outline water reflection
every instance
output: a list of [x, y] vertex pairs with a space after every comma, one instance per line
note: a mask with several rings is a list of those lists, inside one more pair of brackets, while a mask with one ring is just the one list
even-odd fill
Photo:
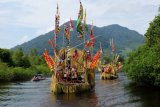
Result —
[[127, 83], [126, 79], [125, 75], [120, 73], [119, 76], [121, 78], [119, 78], [115, 80], [107, 80], [109, 81], [103, 80], [98, 80], [96, 86], [97, 84], [96, 88], [97, 86], [96, 90], [96, 94], [98, 97], [99, 106], [104, 107], [128, 107], [139, 106], [142, 104], [138, 102], [133, 102], [130, 100], [134, 100], [128, 95], [128, 90], [124, 90], [126, 89], [124, 88], [126, 84], [128, 84], [128, 81]]
[[[89, 92], [81, 94], [76, 94], [60, 95], [56, 95], [52, 94], [51, 97], [50, 104], [51, 102], [53, 106], [54, 104], [54, 107], [98, 107], [98, 104], [96, 95], [94, 91], [90, 91], [92, 92]], [[54, 101], [56, 103], [53, 103]]]
[[139, 100], [137, 101], [141, 102], [142, 106], [143, 107], [158, 107], [160, 104], [160, 89], [158, 88], [141, 87], [136, 87], [136, 85], [132, 83], [131, 83], [126, 86], [126, 90], [129, 90], [129, 96], [132, 97], [139, 98]]
[[52, 107], [148, 107], [152, 104], [152, 107], [160, 105], [160, 91], [155, 89], [141, 88], [135, 87], [135, 85], [131, 84], [130, 83], [124, 74], [125, 73], [120, 73], [118, 79], [109, 81], [110, 80], [104, 81], [106, 80], [99, 80], [99, 74], [96, 74], [96, 85], [94, 89], [90, 92], [79, 94], [57, 95], [51, 94], [49, 88], [51, 79], [49, 78], [43, 81], [39, 82], [33, 82], [27, 81], [29, 82], [16, 83], [4, 84], [0, 84], [0, 107]]

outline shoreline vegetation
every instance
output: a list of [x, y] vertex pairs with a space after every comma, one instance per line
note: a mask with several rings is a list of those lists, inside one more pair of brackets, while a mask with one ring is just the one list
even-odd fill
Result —
[[[30, 80], [34, 75], [39, 73], [42, 74], [47, 77], [52, 75], [52, 74], [47, 65], [43, 57], [43, 56], [38, 55], [36, 48], [31, 49], [29, 53], [28, 54], [24, 54], [23, 50], [20, 48], [14, 51], [12, 51], [8, 49], [1, 49], [0, 47], [0, 83], [12, 82], [25, 81]], [[101, 62], [105, 63], [109, 63], [114, 59], [114, 55], [110, 55], [106, 54], [105, 56], [104, 54], [103, 61]], [[121, 57], [120, 57], [119, 61], [123, 62], [125, 60]], [[99, 73], [99, 71], [95, 72], [98, 73]]]
[[0, 83], [6, 82], [10, 82], [23, 81], [30, 80], [35, 74], [40, 73], [44, 75], [45, 76], [51, 76], [51, 73], [47, 66], [43, 57], [44, 56], [39, 56], [36, 49], [31, 49], [29, 53], [30, 54], [24, 54], [22, 49], [20, 48], [15, 51], [13, 51], [6, 49], [0, 49]]
[[154, 19], [150, 24], [150, 25], [145, 35], [145, 43], [137, 49], [129, 54], [127, 59], [125, 61], [124, 65], [124, 69], [123, 69], [126, 73], [128, 77], [132, 80], [138, 85], [145, 86], [149, 86], [160, 87], [160, 15], [159, 15], [154, 18]]

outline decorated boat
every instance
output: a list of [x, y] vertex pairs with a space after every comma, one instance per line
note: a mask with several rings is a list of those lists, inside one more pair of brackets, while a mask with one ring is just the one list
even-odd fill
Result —
[[[54, 57], [52, 57], [49, 53], [47, 49], [45, 50], [44, 55], [46, 62], [52, 73], [52, 78], [50, 88], [51, 92], [56, 93], [78, 93], [91, 90], [94, 87], [95, 83], [95, 68], [97, 67], [101, 52], [100, 50], [94, 55], [92, 57], [91, 49], [93, 48], [94, 44], [94, 40], [95, 38], [93, 34], [93, 23], [90, 32], [90, 39], [86, 41], [85, 38], [85, 30], [87, 30], [88, 29], [86, 25], [86, 10], [84, 14], [83, 13], [83, 7], [81, 1], [80, 4], [80, 8], [78, 16], [77, 24], [76, 25], [76, 30], [78, 33], [77, 39], [78, 37], [80, 41], [84, 42], [84, 48], [85, 49], [78, 49], [75, 45], [73, 48], [70, 44], [70, 36], [71, 32], [73, 32], [74, 27], [72, 24], [72, 20], [70, 19], [69, 27], [68, 25], [64, 25], [64, 33], [67, 42], [65, 46], [63, 44], [63, 47], [59, 50], [58, 51], [56, 42], [58, 37], [58, 35], [61, 30], [60, 25], [59, 27], [60, 18], [59, 9], [57, 4], [57, 11], [55, 17], [55, 22], [54, 39], [48, 41], [52, 48], [53, 49]], [[79, 44], [78, 46], [83, 45], [83, 44]]]
[[123, 66], [121, 62], [117, 61], [119, 60], [119, 55], [115, 54], [115, 45], [113, 39], [113, 37], [110, 41], [110, 44], [112, 51], [113, 56], [114, 54], [114, 58], [110, 63], [106, 64], [101, 64], [101, 60], [100, 62], [99, 60], [98, 71], [100, 71], [100, 79], [105, 80], [110, 80], [117, 79], [118, 78], [118, 74], [117, 73], [121, 71]]

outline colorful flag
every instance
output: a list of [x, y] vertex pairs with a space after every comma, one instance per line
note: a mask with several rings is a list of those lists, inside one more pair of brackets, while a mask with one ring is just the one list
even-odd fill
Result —
[[60, 21], [60, 16], [58, 4], [57, 5], [57, 11], [55, 17], [55, 31], [54, 32], [57, 38], [59, 31], [60, 33], [60, 25], [59, 27]]
[[78, 28], [80, 26], [81, 22], [80, 18], [79, 17], [76, 24], [76, 28]]
[[82, 22], [83, 16], [83, 7], [81, 1], [80, 2], [80, 8], [78, 16], [78, 18], [82, 19], [81, 20]]
[[79, 17], [77, 21], [76, 28], [76, 29], [79, 34], [83, 35], [83, 28], [81, 22], [81, 17]]
[[93, 33], [93, 24], [90, 31], [90, 47], [93, 48], [95, 39]]
[[70, 31], [73, 31], [74, 26], [73, 26], [71, 18], [70, 19]]
[[54, 61], [51, 56], [48, 55], [48, 51], [47, 49], [43, 55], [47, 64], [50, 69], [53, 69], [54, 65]]
[[90, 31], [90, 41], [87, 41], [84, 48], [88, 48], [86, 47], [90, 46], [90, 48], [93, 48], [95, 40], [93, 33], [93, 23]]
[[84, 19], [84, 28], [87, 32], [88, 30], [88, 28], [86, 24], [86, 10], [85, 8]]
[[47, 57], [50, 59], [48, 59], [50, 64], [50, 68], [51, 70], [54, 66], [54, 61], [51, 56]]
[[94, 56], [92, 59], [92, 63], [91, 61], [90, 67], [91, 69], [95, 69], [97, 67], [99, 59], [100, 59], [101, 51], [100, 49]]
[[70, 34], [69, 29], [67, 25], [65, 25], [65, 35], [68, 42], [69, 45]]
[[84, 34], [83, 30], [84, 32], [82, 23], [83, 15], [83, 7], [81, 1], [80, 2], [80, 8], [78, 16], [77, 24], [76, 25], [76, 29], [79, 34], [80, 34], [79, 37], [82, 38]]
[[90, 46], [90, 41], [88, 40], [85, 44], [84, 48], [88, 48], [86, 47]]

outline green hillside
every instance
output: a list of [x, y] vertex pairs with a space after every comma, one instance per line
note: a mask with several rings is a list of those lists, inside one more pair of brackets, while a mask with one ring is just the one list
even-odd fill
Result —
[[[116, 51], [117, 53], [125, 55], [126, 52], [134, 49], [138, 46], [142, 44], [144, 40], [144, 37], [140, 34], [137, 32], [133, 30], [129, 30], [129, 29], [116, 24], [111, 25], [102, 27], [98, 27], [94, 26], [94, 36], [96, 37], [95, 41], [95, 45], [93, 51], [94, 53], [98, 48], [99, 50], [99, 43], [101, 42], [104, 51], [110, 53], [111, 51], [109, 44], [109, 39], [113, 38], [115, 42], [116, 47]], [[43, 53], [45, 48], [51, 50], [51, 46], [48, 43], [48, 39], [53, 39], [54, 35], [53, 31], [51, 31], [43, 35], [41, 35], [27, 42], [12, 48], [12, 50], [14, 50], [21, 47], [23, 49], [25, 53], [28, 53], [31, 47], [32, 48], [37, 48], [38, 53], [41, 54]], [[75, 29], [73, 30], [75, 31], [71, 32], [71, 46], [75, 46], [85, 41], [83, 40], [79, 40], [77, 37], [78, 35]], [[62, 46], [64, 33], [64, 23], [61, 27], [61, 31], [57, 39], [58, 46], [59, 50]], [[89, 39], [89, 32], [90, 31], [86, 32], [86, 40]], [[76, 21], [73, 21], [74, 29], [76, 25]], [[83, 44], [78, 47], [79, 48], [83, 48], [84, 46], [84, 44]], [[92, 25], [88, 25], [89, 30], [91, 26]], [[65, 24], [69, 25], [69, 22], [65, 23]], [[54, 52], [50, 51], [51, 54]], [[64, 38], [65, 42], [67, 41]]]

